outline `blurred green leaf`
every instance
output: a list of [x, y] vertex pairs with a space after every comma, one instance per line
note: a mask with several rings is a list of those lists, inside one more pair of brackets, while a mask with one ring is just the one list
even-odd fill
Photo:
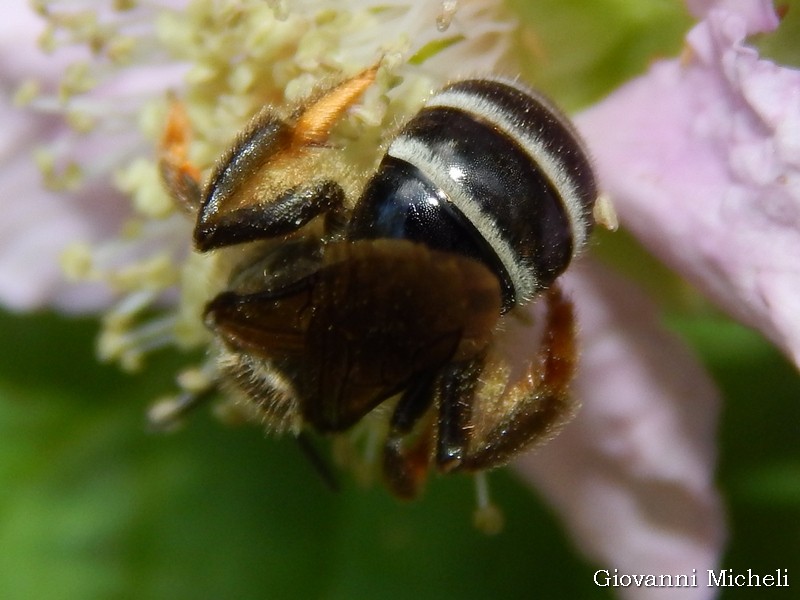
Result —
[[752, 41], [758, 48], [762, 56], [783, 65], [795, 67], [800, 66], [800, 0], [781, 0], [775, 3], [778, 13], [782, 15], [780, 24], [777, 31], [754, 36]]
[[339, 494], [328, 491], [291, 441], [270, 439], [255, 428], [226, 429], [201, 410], [182, 432], [162, 437], [145, 433], [143, 414], [148, 400], [168, 390], [180, 357], [160, 355], [143, 376], [126, 376], [94, 362], [91, 350], [95, 324], [43, 315], [35, 317], [0, 316], [0, 328], [13, 343], [0, 347], [0, 544], [0, 588], [3, 599], [182, 598], [420, 598], [554, 597], [558, 592], [581, 598], [605, 598], [608, 593], [592, 586], [591, 569], [575, 556], [550, 513], [529, 492], [504, 471], [492, 477], [494, 497], [507, 513], [507, 531], [496, 537], [486, 537], [472, 529], [473, 489], [468, 478], [450, 477], [432, 481], [425, 498], [414, 504], [400, 504], [379, 487], [364, 490], [347, 481]]
[[526, 79], [556, 98], [570, 112], [590, 104], [631, 78], [644, 72], [650, 63], [657, 59], [676, 57], [682, 49], [684, 35], [692, 25], [692, 20], [682, 2], [669, 0], [508, 0], [512, 9], [521, 16], [524, 26], [521, 43], [527, 51], [522, 61]]
[[[169, 389], [180, 358], [162, 354], [143, 376], [126, 376], [94, 362], [91, 351], [94, 323], [49, 317], [3, 317], [0, 326], [10, 343], [0, 348], [0, 539], [0, 586], [4, 599], [53, 598], [315, 598], [346, 599], [376, 596], [392, 598], [510, 598], [551, 597], [608, 598], [608, 591], [592, 586], [592, 569], [576, 556], [550, 512], [506, 471], [492, 475], [494, 497], [507, 513], [507, 531], [490, 539], [471, 529], [472, 491], [468, 478], [450, 477], [434, 480], [421, 502], [398, 504], [382, 488], [362, 489], [345, 480], [342, 493], [329, 493], [290, 440], [269, 439], [255, 428], [226, 429], [201, 410], [180, 433], [160, 437], [145, 433], [143, 412], [149, 399]], [[690, 338], [706, 359], [724, 392], [720, 480], [731, 508], [732, 539], [725, 567], [800, 570], [800, 499], [797, 494], [799, 388], [797, 372], [758, 336], [717, 316], [674, 318], [669, 322]], [[725, 589], [723, 598], [752, 597], [737, 589]]]
[[[758, 334], [718, 316], [708, 315], [702, 318], [675, 319], [670, 322], [693, 342], [707, 362], [720, 387], [724, 400], [721, 416], [719, 481], [727, 500], [731, 533], [729, 547], [723, 567], [740, 572], [768, 573], [787, 568], [790, 574], [800, 573], [800, 445], [800, 377], [796, 369]], [[759, 589], [743, 588], [724, 588], [723, 599], [763, 597]]]

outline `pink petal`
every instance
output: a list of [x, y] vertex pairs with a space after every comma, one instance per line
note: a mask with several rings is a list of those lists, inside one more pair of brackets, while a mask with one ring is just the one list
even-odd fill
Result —
[[41, 174], [33, 164], [33, 148], [56, 140], [67, 132], [57, 117], [15, 109], [12, 105], [12, 96], [19, 85], [33, 77], [55, 86], [67, 63], [77, 57], [74, 53], [62, 53], [58, 58], [45, 56], [35, 44], [44, 26], [24, 0], [13, 0], [6, 3], [0, 27], [0, 79], [3, 83], [0, 101], [0, 177], [2, 181], [3, 218], [0, 222], [0, 302], [12, 309], [30, 309], [52, 304], [67, 309], [96, 308], [108, 302], [108, 293], [93, 285], [76, 285], [66, 281], [59, 263], [60, 254], [69, 243], [83, 239], [94, 239], [117, 228], [123, 200], [108, 184], [93, 184], [78, 195], [49, 192], [43, 188]]
[[110, 297], [108, 290], [100, 286], [67, 282], [60, 266], [60, 255], [70, 243], [80, 240], [97, 239], [102, 231], [116, 226], [119, 220], [110, 201], [117, 194], [107, 186], [95, 186], [79, 198], [45, 191], [41, 187], [41, 176], [29, 157], [23, 154], [4, 159], [0, 162], [3, 190], [8, 197], [4, 204], [4, 216], [0, 224], [0, 300], [6, 307], [17, 310], [33, 309], [51, 305], [68, 310], [87, 310], [100, 308], [108, 304]]
[[693, 15], [699, 19], [705, 19], [711, 10], [722, 10], [728, 12], [735, 13], [744, 18], [747, 25], [749, 34], [774, 30], [779, 23], [773, 6], [773, 2], [769, 0], [687, 0], [686, 4]]
[[[714, 486], [715, 442], [719, 399], [713, 384], [683, 343], [656, 325], [658, 316], [651, 302], [629, 283], [595, 266], [567, 277], [567, 285], [577, 306], [584, 349], [574, 392], [584, 403], [575, 420], [553, 441], [517, 461], [518, 472], [535, 484], [561, 516], [580, 547], [601, 568], [632, 574], [698, 574], [698, 580], [719, 561], [725, 533], [722, 505]], [[706, 587], [690, 588], [631, 588], [620, 592], [627, 598], [704, 598], [712, 595]]]
[[647, 75], [635, 80], [580, 116], [578, 123], [595, 155], [603, 186], [610, 193], [623, 223], [655, 254], [686, 277], [735, 318], [758, 329], [800, 363], [800, 193], [800, 72], [760, 59], [756, 51], [742, 44], [747, 33], [769, 26], [764, 14], [769, 8], [769, 2], [739, 2], [750, 9], [741, 14], [716, 9], [687, 36], [691, 55], [686, 64], [675, 60], [655, 64]]
[[[107, 114], [98, 114], [98, 126], [90, 133], [80, 136], [66, 126], [59, 108], [42, 103], [38, 110], [13, 107], [12, 96], [21, 83], [31, 79], [39, 81], [45, 93], [54, 94], [68, 64], [89, 58], [87, 48], [65, 47], [48, 56], [35, 44], [45, 24], [34, 14], [25, 0], [9, 0], [0, 25], [0, 75], [3, 95], [0, 99], [0, 161], [4, 214], [0, 226], [0, 303], [11, 309], [26, 310], [49, 306], [72, 311], [97, 310], [110, 304], [111, 292], [105, 286], [67, 281], [60, 265], [60, 259], [65, 249], [74, 242], [94, 243], [114, 237], [131, 211], [130, 201], [111, 185], [112, 170], [135, 155], [153, 151], [136, 130], [135, 114], [142, 100], [163, 93], [180, 78], [186, 67], [172, 63], [122, 69], [107, 78], [84, 97], [91, 104], [108, 106]], [[33, 153], [36, 148], [49, 149], [62, 156], [58, 161], [73, 160], [84, 168], [85, 183], [74, 192], [47, 190], [43, 185], [42, 175], [34, 165]]]

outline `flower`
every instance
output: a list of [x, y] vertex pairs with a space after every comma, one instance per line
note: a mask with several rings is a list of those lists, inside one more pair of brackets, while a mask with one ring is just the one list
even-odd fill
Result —
[[[68, 156], [61, 157], [57, 164], [54, 152], [76, 143], [76, 156], [95, 156], [98, 145], [82, 138], [78, 141], [55, 102], [42, 104], [37, 111], [19, 111], [12, 105], [12, 97], [17, 89], [17, 102], [24, 102], [26, 96], [35, 95], [38, 81], [54, 83], [59, 80], [62, 70], [80, 54], [79, 50], [70, 49], [51, 59], [42, 53], [35, 43], [43, 24], [22, 2], [16, 2], [0, 25], [0, 53], [9, 59], [2, 62], [3, 101], [0, 105], [5, 126], [0, 142], [0, 162], [3, 176], [4, 218], [0, 224], [3, 248], [0, 259], [0, 296], [5, 306], [18, 310], [35, 308], [50, 304], [66, 309], [98, 309], [108, 304], [110, 297], [105, 285], [82, 286], [65, 281], [58, 257], [67, 242], [79, 239], [98, 241], [114, 234], [127, 205], [126, 199], [112, 190], [106, 172], [87, 174]], [[38, 170], [30, 157], [33, 147], [48, 148], [37, 153]], [[82, 178], [85, 186], [79, 194], [74, 191]], [[11, 201], [25, 197], [25, 202]]]
[[[518, 459], [517, 470], [542, 492], [565, 522], [582, 550], [604, 567], [628, 574], [702, 574], [716, 565], [726, 536], [723, 510], [712, 480], [716, 461], [715, 438], [719, 405], [718, 392], [683, 343], [660, 328], [653, 303], [630, 283], [597, 265], [581, 265], [577, 272], [569, 274], [567, 283], [576, 301], [585, 349], [574, 392], [584, 403], [572, 424], [547, 445]], [[716, 595], [713, 589], [650, 588], [619, 591], [625, 598], [701, 598]]]
[[[73, 66], [61, 101], [23, 86], [17, 97], [40, 111], [28, 113], [14, 144], [18, 148], [47, 133], [57, 152], [68, 148], [74, 157], [96, 157], [96, 173], [73, 167], [56, 152], [39, 161], [68, 194], [35, 194], [25, 217], [41, 223], [43, 214], [55, 224], [49, 258], [75, 238], [90, 242], [68, 248], [66, 263], [71, 273], [111, 286], [112, 294], [65, 285], [52, 269], [25, 279], [18, 273], [30, 254], [6, 242], [0, 249], [0, 294], [9, 305], [23, 308], [51, 300], [59, 306], [96, 307], [114, 298], [100, 341], [100, 355], [134, 369], [149, 350], [166, 345], [201, 349], [209, 340], [197, 316], [217, 284], [215, 259], [189, 253], [189, 225], [162, 192], [152, 155], [166, 117], [168, 87], [185, 102], [196, 135], [189, 150], [193, 161], [206, 171], [249, 116], [265, 101], [281, 104], [306, 96], [318, 84], [369, 65], [382, 55], [382, 72], [357, 109], [346, 116], [333, 143], [345, 143], [354, 164], [367, 165], [383, 141], [382, 132], [411, 113], [438, 81], [478, 71], [513, 70], [512, 21], [490, 2], [390, 3], [351, 2], [346, 9], [322, 9], [310, 0], [292, 6], [244, 0], [213, 2], [199, 0], [160, 8], [117, 1], [115, 9], [69, 15], [60, 2], [39, 2], [50, 28], [45, 39], [60, 46], [66, 38], [84, 41], [92, 52], [62, 59]], [[796, 353], [790, 264], [794, 218], [792, 130], [797, 110], [776, 111], [769, 98], [797, 98], [792, 72], [762, 61], [743, 42], [745, 34], [776, 27], [777, 21], [767, 2], [693, 3], [700, 21], [687, 40], [692, 51], [682, 60], [664, 61], [580, 116], [577, 121], [595, 155], [602, 183], [614, 200], [624, 225], [736, 316], [761, 328], [788, 351]], [[718, 401], [714, 387], [681, 343], [658, 327], [652, 305], [624, 282], [596, 267], [584, 268], [567, 278], [583, 325], [583, 365], [576, 387], [585, 407], [571, 427], [537, 453], [521, 459], [517, 470], [535, 483], [562, 516], [577, 543], [592, 559], [630, 572], [701, 571], [716, 566], [725, 536], [721, 504], [713, 482], [715, 429]], [[2, 172], [22, 178], [16, 188], [32, 189], [29, 172], [4, 151]], [[72, 130], [89, 130], [89, 138], [78, 138], [41, 113], [47, 110], [71, 114]], [[56, 69], [44, 61], [8, 78], [20, 84], [32, 70], [48, 80]], [[743, 259], [760, 258], [758, 251], [772, 251], [773, 279]], [[103, 211], [75, 216], [73, 205], [101, 198]], [[188, 370], [180, 381], [186, 390], [202, 383], [203, 373]], [[72, 188], [79, 173], [97, 187], [97, 194]], [[27, 44], [33, 21], [26, 19], [17, 30]], [[138, 122], [139, 132], [126, 128], [109, 135], [112, 126]], [[788, 240], [773, 249], [765, 239], [779, 234]], [[100, 242], [121, 226], [124, 236], [109, 243]], [[711, 592], [702, 590], [681, 590], [698, 598]], [[9, 236], [22, 230], [15, 218]], [[114, 186], [102, 176], [114, 171]], [[33, 290], [21, 293], [21, 280]]]
[[665, 60], [654, 64], [646, 75], [632, 81], [580, 116], [577, 122], [592, 147], [597, 148], [597, 165], [605, 189], [613, 196], [623, 222], [653, 253], [685, 277], [734, 318], [761, 331], [800, 366], [800, 267], [794, 257], [800, 255], [800, 184], [800, 72], [760, 58], [757, 51], [746, 44], [747, 36], [775, 29], [779, 22], [769, 0], [755, 0], [747, 2], [692, 3], [696, 13], [705, 17], [688, 35], [685, 55], [679, 60]]

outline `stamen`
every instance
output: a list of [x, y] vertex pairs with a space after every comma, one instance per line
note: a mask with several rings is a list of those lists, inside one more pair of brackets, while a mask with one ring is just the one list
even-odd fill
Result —
[[109, 328], [114, 329], [121, 329], [128, 324], [145, 309], [151, 306], [157, 297], [157, 293], [152, 290], [142, 290], [130, 294], [124, 297], [115, 307], [108, 311], [104, 317], [104, 321]]
[[458, 0], [442, 0], [442, 8], [440, 14], [437, 16], [436, 23], [438, 31], [443, 32], [448, 29], [457, 11], [458, 5]]
[[147, 418], [150, 429], [155, 432], [164, 433], [173, 431], [182, 426], [186, 416], [207, 401], [215, 393], [217, 376], [215, 366], [209, 361], [198, 367], [189, 368], [178, 374], [176, 380], [181, 390], [179, 394], [162, 398], [153, 403], [147, 413]]
[[162, 398], [153, 403], [147, 412], [147, 420], [150, 431], [161, 433], [172, 432], [180, 428], [184, 423], [184, 417], [195, 409], [206, 400], [206, 394], [196, 394], [189, 392], [184, 392], [178, 395]]
[[97, 352], [100, 359], [105, 362], [116, 361], [127, 371], [136, 371], [141, 369], [144, 355], [148, 352], [173, 345], [174, 339], [174, 329], [177, 317], [173, 315], [168, 315], [148, 322], [136, 328], [118, 327], [106, 327], [99, 336]]
[[477, 506], [473, 514], [473, 524], [478, 530], [487, 535], [494, 535], [502, 531], [504, 524], [504, 517], [502, 512], [490, 499], [487, 472], [479, 472], [474, 474]]
[[619, 221], [612, 201], [609, 195], [605, 193], [601, 193], [596, 200], [593, 210], [593, 216], [596, 222], [610, 231], [616, 231], [619, 225]]
[[27, 80], [20, 85], [15, 92], [13, 98], [14, 107], [23, 107], [31, 105], [41, 92], [41, 87], [38, 81], [32, 80]]
[[156, 164], [151, 160], [140, 158], [134, 160], [126, 167], [117, 171], [114, 177], [114, 181], [119, 190], [130, 195], [135, 209], [142, 215], [154, 219], [163, 219], [175, 211], [176, 206], [165, 190]]
[[189, 368], [179, 373], [177, 380], [178, 384], [183, 390], [197, 394], [204, 392], [215, 385], [217, 373], [213, 363], [209, 362], [200, 367]]
[[73, 191], [79, 188], [83, 180], [83, 172], [81, 166], [74, 161], [68, 161], [65, 166], [58, 167], [55, 153], [49, 149], [40, 148], [34, 151], [34, 160], [42, 176], [43, 182], [46, 188], [52, 191]]

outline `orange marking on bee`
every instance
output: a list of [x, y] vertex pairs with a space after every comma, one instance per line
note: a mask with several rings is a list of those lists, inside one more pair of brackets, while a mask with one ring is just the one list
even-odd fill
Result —
[[303, 110], [294, 127], [294, 146], [305, 146], [322, 145], [327, 139], [333, 126], [341, 116], [365, 91], [374, 82], [379, 66], [376, 64], [330, 90]]
[[176, 173], [190, 178], [198, 182], [201, 176], [200, 171], [188, 160], [188, 146], [191, 140], [191, 128], [184, 104], [172, 96], [166, 125], [161, 140], [160, 147], [161, 161], [170, 169]]

